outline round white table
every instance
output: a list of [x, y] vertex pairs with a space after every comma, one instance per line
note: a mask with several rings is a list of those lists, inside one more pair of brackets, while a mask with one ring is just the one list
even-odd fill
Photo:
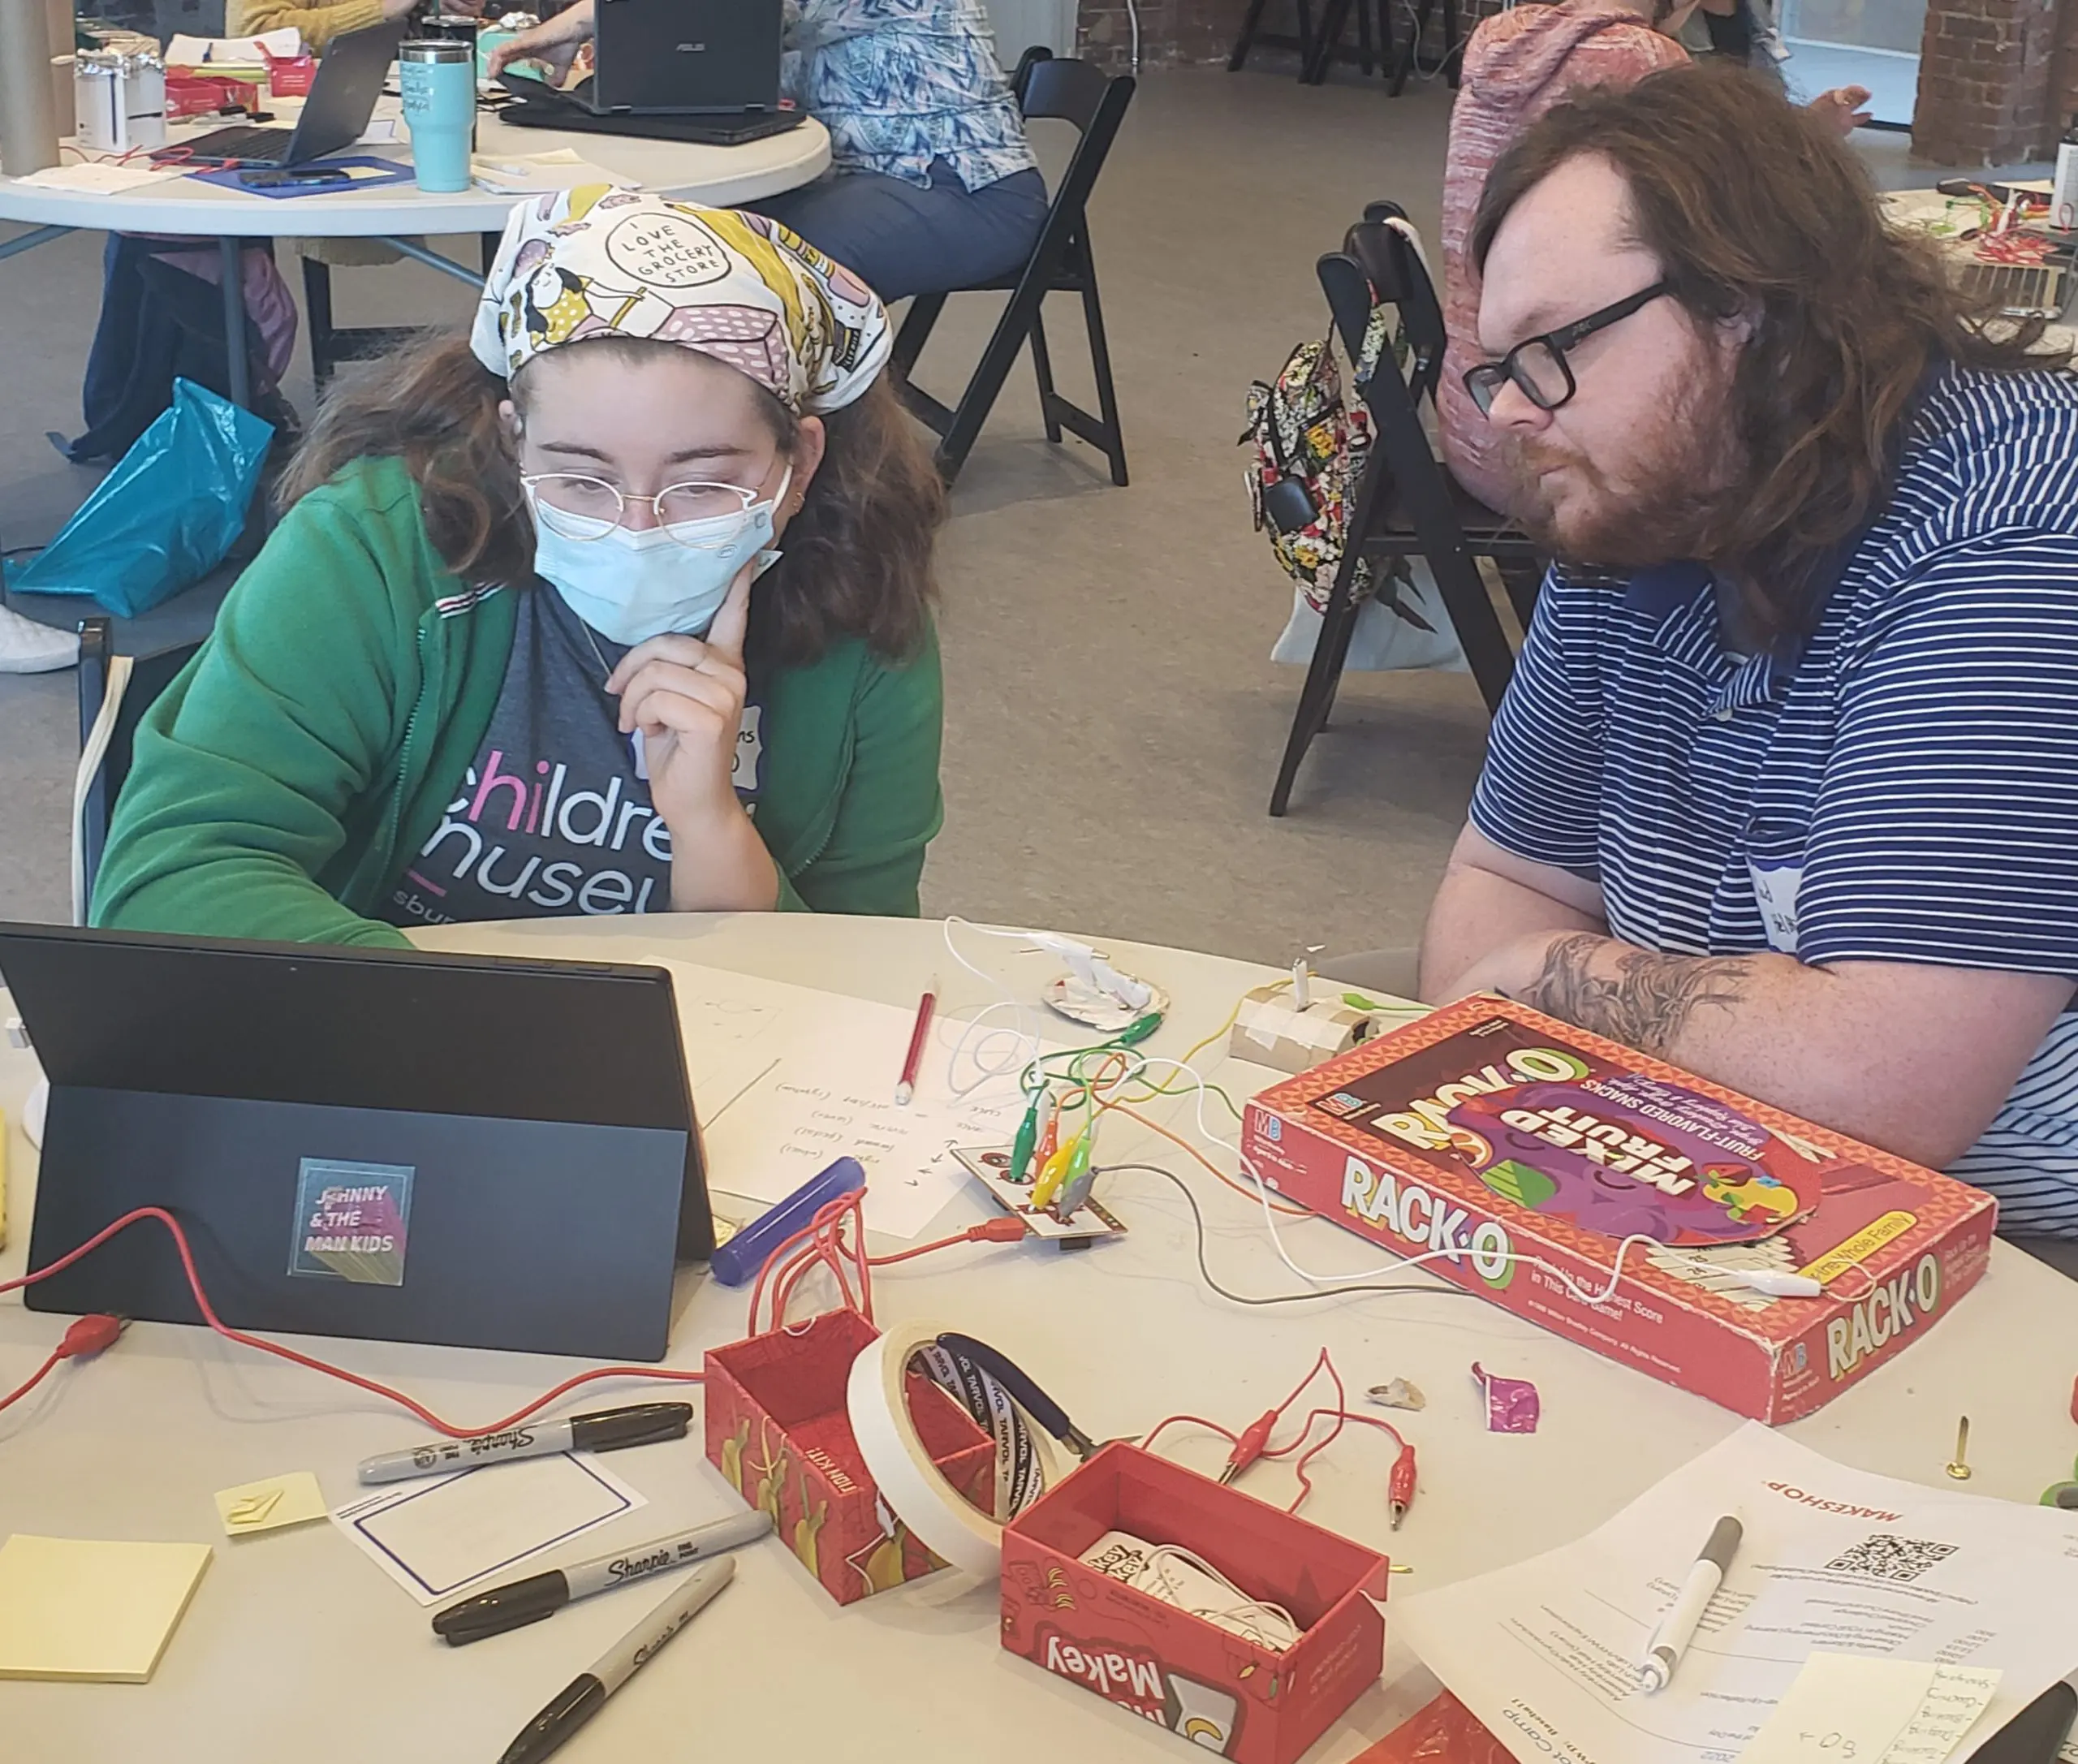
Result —
[[[212, 1491], [295, 1469], [313, 1469], [334, 1503], [351, 1491], [354, 1462], [421, 1437], [408, 1417], [189, 1328], [138, 1324], [100, 1361], [63, 1368], [0, 1423], [0, 1532], [213, 1542], [215, 1557], [149, 1685], [0, 1682], [0, 1751], [11, 1764], [223, 1764], [494, 1758], [537, 1708], [630, 1627], [662, 1592], [607, 1594], [498, 1639], [452, 1651], [432, 1637], [425, 1614], [328, 1525], [226, 1542], [216, 1521]], [[883, 1322], [929, 1317], [1010, 1351], [1098, 1438], [1139, 1431], [1180, 1410], [1241, 1425], [1281, 1397], [1325, 1343], [1352, 1388], [1409, 1377], [1429, 1395], [1426, 1411], [1403, 1419], [1421, 1454], [1421, 1493], [1400, 1533], [1387, 1529], [1385, 1441], [1347, 1434], [1317, 1460], [1309, 1517], [1411, 1564], [1394, 1595], [1500, 1566], [1581, 1533], [1740, 1424], [1729, 1412], [1616, 1366], [1468, 1296], [1373, 1296], [1244, 1310], [1201, 1286], [1183, 1200], [1159, 1178], [1120, 1172], [1099, 1191], [1131, 1235], [1072, 1256], [1034, 1246], [964, 1246], [882, 1272], [874, 1291]], [[997, 1589], [951, 1572], [839, 1609], [782, 1546], [769, 1542], [740, 1553], [736, 1584], [569, 1745], [567, 1764], [692, 1755], [888, 1764], [1183, 1760], [1181, 1740], [999, 1650]], [[1983, 1283], [1902, 1358], [1790, 1431], [1848, 1464], [1940, 1486], [1959, 1412], [1972, 1417], [1973, 1492], [2028, 1501], [2069, 1472], [2078, 1437], [2067, 1413], [2078, 1335], [2078, 1287], [2002, 1244]], [[948, 961], [938, 924], [770, 915], [473, 925], [425, 935], [428, 946], [620, 961], [657, 953], [903, 1005], [935, 973], [951, 1017], [994, 996]], [[302, 1344], [463, 1417], [501, 1414], [575, 1368], [541, 1357], [328, 1340]], [[1167, 1143], [1114, 1118], [1104, 1161], [1145, 1158], [1181, 1172], [1207, 1212], [1214, 1272], [1242, 1292], [1293, 1292], [1252, 1204], [1218, 1186]], [[617, 1454], [609, 1461], [651, 1502], [562, 1560], [731, 1512], [737, 1499], [702, 1457], [696, 1430], [687, 1441]], [[1219, 958], [1114, 942], [1114, 960], [1170, 990], [1175, 1008], [1149, 1050], [1177, 1056], [1273, 971]], [[1309, 1757], [1309, 1764], [1343, 1764], [1428, 1696], [1433, 1685], [1390, 1639], [1386, 1674]], [[685, 1365], [744, 1331], [746, 1294], [685, 1275], [669, 1362]], [[8, 1274], [23, 1266], [35, 1166], [16, 1124], [32, 1063], [0, 1048], [0, 1102], [11, 1118]], [[1541, 1386], [1544, 1421], [1534, 1437], [1486, 1434], [1468, 1365], [1473, 1359]], [[63, 1324], [0, 1300], [0, 1390], [34, 1370]], [[1286, 1234], [1301, 1262], [1322, 1271], [1370, 1267], [1377, 1249], [1322, 1222], [1298, 1222]], [[972, 937], [961, 947], [1031, 1001], [1054, 962]], [[1219, 1081], [1252, 1090], [1277, 1075], [1207, 1055]], [[1251, 1471], [1240, 1486], [1282, 1504], [1292, 1485], [1274, 1466]], [[1224, 1447], [1179, 1432], [1166, 1449], [1211, 1471]], [[989, 1216], [982, 1201], [962, 1197], [931, 1235]], [[1192, 1109], [1179, 1098], [1162, 1111], [1186, 1132]]]
[[[498, 235], [520, 196], [473, 188], [451, 195], [426, 195], [412, 182], [278, 199], [179, 175], [105, 195], [41, 186], [0, 175], [0, 220], [26, 224], [36, 231], [0, 244], [0, 260], [81, 228], [216, 239], [226, 265], [225, 317], [235, 402], [248, 403], [244, 308], [236, 266], [240, 240], [274, 236], [375, 239], [465, 282], [480, 282], [481, 265], [458, 264], [412, 241], [412, 237], [459, 234]], [[828, 132], [812, 117], [785, 132], [737, 146], [721, 147], [640, 138], [515, 127], [488, 111], [480, 116], [476, 158], [511, 159], [568, 149], [616, 175], [657, 193], [716, 206], [737, 205], [810, 183], [830, 163]], [[408, 142], [403, 140], [347, 148], [345, 153], [409, 162]], [[177, 124], [169, 133], [174, 145], [217, 124]], [[377, 106], [377, 119], [398, 118], [399, 101], [386, 97]], [[284, 123], [292, 121], [295, 104], [277, 101]]]

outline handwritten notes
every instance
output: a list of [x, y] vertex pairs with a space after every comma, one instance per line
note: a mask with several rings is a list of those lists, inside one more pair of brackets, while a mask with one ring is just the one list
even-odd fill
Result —
[[1995, 1669], [1968, 1668], [1819, 1652], [1811, 1656], [1770, 1716], [1740, 1757], [1740, 1764], [1945, 1764], [1990, 1703], [2002, 1675]]
[[782, 1199], [839, 1155], [856, 1156], [867, 1169], [866, 1222], [870, 1230], [904, 1238], [918, 1236], [967, 1180], [951, 1147], [1009, 1144], [1024, 1104], [1009, 1080], [963, 1099], [951, 1093], [946, 1057], [935, 1047], [925, 1055], [912, 1102], [898, 1106], [893, 1096], [914, 1020], [911, 1010], [650, 956], [672, 974], [687, 1060], [707, 1149], [711, 1186], [766, 1203]]

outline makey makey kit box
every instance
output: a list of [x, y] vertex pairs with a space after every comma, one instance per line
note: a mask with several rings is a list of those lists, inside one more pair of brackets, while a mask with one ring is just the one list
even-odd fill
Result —
[[[1984, 1272], [1997, 1204], [1983, 1193], [1502, 998], [1481, 995], [1442, 1009], [1261, 1093], [1246, 1106], [1243, 1145], [1251, 1164], [1279, 1193], [1408, 1257], [1440, 1251], [1423, 1267], [1610, 1358], [1771, 1425], [1809, 1414], [1922, 1337]], [[1757, 1291], [1743, 1272], [1803, 1276], [1823, 1288], [1815, 1297]], [[1599, 1303], [1622, 1243], [1633, 1237], [1614, 1292]]]

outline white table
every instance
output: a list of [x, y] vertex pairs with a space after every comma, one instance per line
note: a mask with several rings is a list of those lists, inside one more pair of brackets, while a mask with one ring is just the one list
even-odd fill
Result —
[[[1946, 216], [1951, 200], [1933, 187], [1885, 192], [1879, 199], [1886, 218], [1895, 226], [1908, 230], [1924, 231]], [[2078, 354], [2078, 326], [2068, 321], [2069, 309], [2067, 306], [2067, 318], [2046, 326], [2041, 341], [2045, 346]], [[1936, 243], [1947, 256], [1959, 264], [1972, 261], [1971, 246], [1960, 240], [1937, 238]]]
[[[471, 283], [481, 282], [481, 266], [460, 265], [410, 242], [404, 235], [497, 235], [519, 197], [474, 189], [447, 196], [424, 194], [413, 182], [278, 200], [183, 176], [109, 195], [46, 188], [0, 176], [0, 217], [37, 230], [0, 245], [0, 260], [79, 229], [144, 232], [217, 240], [226, 265], [225, 315], [235, 400], [248, 403], [244, 310], [235, 268], [240, 240], [258, 237], [369, 238]], [[828, 132], [812, 117], [786, 132], [732, 148], [513, 127], [485, 112], [480, 119], [476, 157], [498, 159], [570, 149], [603, 168], [657, 193], [718, 206], [736, 205], [810, 183], [830, 163]], [[346, 152], [408, 162], [408, 144], [402, 140], [351, 148]], [[175, 144], [215, 124], [176, 125], [169, 137]], [[377, 108], [377, 118], [396, 118], [398, 101], [386, 98]], [[278, 102], [285, 126], [294, 116], [295, 104]]]
[[[0, 1753], [12, 1764], [162, 1764], [494, 1758], [537, 1706], [621, 1633], [660, 1592], [606, 1595], [509, 1636], [451, 1653], [431, 1637], [424, 1613], [328, 1525], [226, 1544], [217, 1529], [212, 1491], [290, 1469], [313, 1469], [335, 1500], [349, 1491], [353, 1461], [420, 1437], [409, 1419], [192, 1329], [138, 1325], [99, 1363], [63, 1369], [19, 1409], [0, 1416], [0, 1531], [216, 1542], [217, 1556], [149, 1686], [0, 1683]], [[1117, 1175], [1106, 1193], [1132, 1236], [1074, 1257], [1032, 1247], [964, 1247], [884, 1272], [875, 1285], [882, 1319], [938, 1318], [1004, 1346], [1101, 1438], [1186, 1409], [1241, 1425], [1280, 1397], [1325, 1342], [1354, 1390], [1401, 1374], [1429, 1395], [1408, 1428], [1421, 1455], [1421, 1493], [1399, 1534], [1386, 1526], [1386, 1442], [1347, 1437], [1318, 1460], [1311, 1517], [1412, 1564], [1395, 1594], [1503, 1564], [1582, 1532], [1740, 1424], [1730, 1412], [1610, 1364], [1468, 1296], [1373, 1296], [1245, 1312], [1207, 1293], [1193, 1273], [1190, 1226], [1179, 1197], [1156, 1177]], [[1059, 1764], [1062, 1758], [1183, 1764], [1183, 1742], [999, 1650], [997, 1591], [950, 1572], [839, 1610], [778, 1544], [743, 1553], [736, 1584], [567, 1749], [568, 1764], [692, 1758], [831, 1758], [844, 1764]], [[2078, 1287], [2002, 1244], [1984, 1283], [1901, 1359], [1791, 1431], [1814, 1447], [1856, 1465], [1940, 1486], [1959, 1412], [1972, 1417], [1973, 1491], [2028, 1501], [2068, 1473], [2078, 1436], [2067, 1412], [2078, 1357]], [[939, 925], [790, 915], [451, 927], [423, 940], [437, 947], [626, 960], [657, 952], [908, 1006], [933, 973], [953, 1012], [989, 996], [946, 960]], [[537, 1357], [325, 1341], [317, 1351], [471, 1417], [504, 1412], [573, 1368]], [[1149, 1157], [1187, 1174], [1212, 1221], [1214, 1270], [1243, 1292], [1291, 1291], [1253, 1209], [1157, 1139], [1114, 1119], [1104, 1158]], [[692, 1440], [617, 1455], [613, 1463], [652, 1503], [584, 1553], [729, 1512], [735, 1500]], [[1218, 958], [1114, 943], [1114, 959], [1170, 990], [1176, 1008], [1149, 1050], [1178, 1055], [1271, 971]], [[1429, 1685], [1389, 1643], [1387, 1671], [1308, 1761], [1343, 1764], [1426, 1696]], [[743, 1331], [745, 1295], [687, 1278], [670, 1361], [682, 1365]], [[1484, 1433], [1468, 1362], [1538, 1382], [1545, 1420], [1534, 1438]], [[0, 1300], [0, 1389], [32, 1371], [63, 1325]], [[1319, 1270], [1368, 1268], [1377, 1249], [1320, 1222], [1287, 1231], [1295, 1255]], [[34, 1161], [14, 1132], [6, 1273], [22, 1267]], [[1051, 962], [970, 939], [974, 960], [1033, 993]], [[0, 1054], [0, 1102], [14, 1120], [31, 1075], [26, 1055]], [[1220, 1448], [1177, 1435], [1172, 1449], [1209, 1469]], [[1290, 1485], [1273, 1469], [1241, 1486], [1281, 1501]], [[1275, 1075], [1230, 1063], [1218, 1076], [1251, 1089]], [[987, 1216], [963, 1200], [939, 1231]]]

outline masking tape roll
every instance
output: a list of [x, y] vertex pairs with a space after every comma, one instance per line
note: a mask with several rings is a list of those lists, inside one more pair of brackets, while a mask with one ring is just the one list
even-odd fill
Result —
[[[888, 1506], [925, 1545], [953, 1565], [976, 1576], [992, 1578], [1000, 1572], [1002, 1522], [976, 1508], [944, 1477], [921, 1441], [908, 1402], [906, 1378], [912, 1358], [934, 1349], [947, 1326], [918, 1322], [890, 1329], [862, 1350], [853, 1363], [847, 1381], [847, 1408], [860, 1456]], [[991, 1380], [983, 1377], [994, 1414], [974, 1418], [997, 1445], [1000, 1485], [1003, 1468], [1020, 1450], [1036, 1454], [1038, 1470], [1023, 1505], [1059, 1477], [1059, 1465], [1053, 1440]], [[948, 1392], [956, 1404], [972, 1412], [957, 1393]]]

